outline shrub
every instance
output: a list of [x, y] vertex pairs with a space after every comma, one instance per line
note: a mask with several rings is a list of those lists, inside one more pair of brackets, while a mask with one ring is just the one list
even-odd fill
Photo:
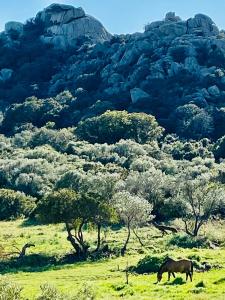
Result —
[[108, 111], [100, 116], [87, 119], [79, 123], [76, 132], [78, 138], [89, 141], [89, 142], [106, 143], [112, 144], [117, 142], [122, 139], [132, 139], [139, 143], [144, 143], [155, 140], [161, 136], [163, 132], [163, 128], [159, 126], [157, 122], [153, 116], [142, 113], [130, 113], [130, 114], [125, 111]]
[[74, 296], [64, 295], [66, 294], [61, 293], [53, 286], [47, 283], [41, 286], [41, 294], [35, 299], [38, 300], [84, 300], [95, 300], [95, 293], [92, 287], [88, 284], [83, 285]]
[[165, 260], [168, 257], [166, 256], [152, 256], [148, 255], [139, 261], [136, 267], [133, 267], [133, 271], [139, 274], [149, 273], [153, 273], [158, 272], [159, 269], [161, 265]]
[[176, 235], [175, 235], [169, 240], [168, 245], [171, 245], [184, 248], [204, 248], [208, 246], [208, 239], [205, 237], [192, 237], [188, 235], [180, 234]]
[[73, 296], [71, 300], [95, 300], [96, 298], [95, 292], [92, 286], [86, 283], [86, 284], [83, 285], [75, 296], [74, 298]]
[[61, 294], [55, 287], [46, 283], [41, 286], [41, 294], [35, 299], [38, 300], [53, 300], [51, 299], [58, 300], [66, 300], [65, 295]]
[[23, 215], [27, 217], [32, 213], [35, 208], [35, 203], [34, 198], [27, 196], [23, 193], [14, 191], [9, 189], [0, 189], [0, 220], [5, 220], [14, 219], [22, 216]]
[[3, 300], [20, 300], [21, 298], [21, 294], [22, 288], [16, 284], [10, 281], [6, 278], [0, 278], [0, 299]]

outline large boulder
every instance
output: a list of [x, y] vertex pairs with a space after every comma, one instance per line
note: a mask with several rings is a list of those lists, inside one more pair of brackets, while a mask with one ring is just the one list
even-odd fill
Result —
[[192, 34], [197, 34], [203, 36], [215, 36], [219, 34], [219, 30], [211, 18], [203, 14], [199, 14], [195, 15], [195, 17], [188, 20], [187, 21], [187, 33]]
[[181, 21], [181, 18], [178, 16], [176, 16], [175, 12], [168, 12], [165, 17], [165, 21], [168, 22], [174, 22]]
[[150, 95], [146, 92], [139, 88], [134, 88], [130, 91], [132, 103], [135, 103], [146, 100], [150, 98]]
[[65, 24], [77, 19], [84, 17], [85, 17], [85, 13], [83, 9], [79, 7], [80, 8], [76, 8], [74, 7], [69, 5], [59, 4], [52, 4], [43, 11], [38, 14], [39, 18], [46, 24], [50, 25], [61, 24]]
[[208, 90], [209, 94], [214, 97], [219, 97], [220, 96], [220, 92], [219, 88], [215, 85], [208, 88]]
[[85, 37], [89, 39], [94, 43], [103, 42], [108, 40], [112, 37], [106, 30], [100, 22], [93, 17], [85, 14], [84, 10], [81, 8], [76, 8], [72, 6], [68, 5], [58, 4], [53, 4], [37, 14], [36, 19], [40, 20], [44, 23], [45, 27], [45, 33], [42, 37], [42, 40], [55, 46], [59, 48], [63, 48], [72, 47], [76, 44], [78, 38]]

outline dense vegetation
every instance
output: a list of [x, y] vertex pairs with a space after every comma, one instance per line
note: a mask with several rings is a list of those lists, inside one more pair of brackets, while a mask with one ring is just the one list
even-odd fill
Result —
[[[148, 224], [153, 219], [159, 222], [173, 221], [177, 218], [183, 219], [185, 233], [191, 236], [197, 236], [202, 226], [213, 217], [224, 217], [224, 162], [216, 163], [213, 155], [223, 147], [223, 139], [215, 145], [206, 139], [198, 141], [182, 141], [173, 135], [163, 135], [163, 129], [159, 126], [154, 117], [141, 113], [130, 114], [124, 111], [108, 111], [102, 115], [85, 120], [79, 123], [77, 127], [58, 129], [55, 123], [49, 122], [43, 127], [38, 128], [31, 123], [17, 124], [17, 128], [11, 136], [1, 136], [1, 163], [0, 170], [1, 188], [0, 193], [1, 207], [1, 220], [8, 220], [22, 216], [36, 218], [48, 223], [65, 223], [68, 235], [68, 240], [79, 257], [85, 258], [93, 251], [98, 251], [104, 247], [101, 243], [101, 229], [114, 224], [123, 224], [127, 226], [128, 235], [120, 252], [124, 254], [129, 242], [131, 231], [138, 235], [139, 228]], [[84, 238], [83, 230], [89, 225], [94, 226], [98, 232], [97, 236], [96, 249], [89, 250], [90, 246], [89, 241]], [[63, 99], [66, 103], [71, 96], [63, 92], [57, 99]], [[28, 110], [26, 117], [30, 118]]]
[[[112, 59], [106, 49], [117, 49], [120, 44], [127, 45], [132, 37], [119, 36], [102, 45], [91, 45], [87, 39], [78, 39], [76, 48], [66, 51], [56, 49], [42, 42], [40, 36], [43, 32], [42, 24], [33, 19], [26, 23], [22, 37], [14, 32], [0, 35], [0, 69], [13, 69], [12, 78], [0, 82], [0, 133], [0, 219], [7, 228], [7, 234], [1, 242], [0, 253], [0, 270], [5, 274], [17, 271], [44, 271], [50, 268], [60, 268], [69, 263], [78, 263], [75, 267], [82, 273], [89, 260], [107, 259], [114, 256], [116, 263], [125, 262], [123, 256], [130, 253], [132, 264], [138, 265], [128, 269], [138, 273], [155, 272], [170, 250], [173, 256], [189, 255], [187, 248], [216, 248], [224, 258], [224, 234], [219, 235], [210, 233], [210, 226], [224, 230], [225, 204], [225, 141], [224, 92], [215, 94], [215, 86], [225, 90], [224, 75], [224, 54], [218, 49], [197, 49], [196, 56], [200, 65], [213, 66], [214, 74], [202, 79], [190, 72], [182, 70], [175, 74], [162, 78], [144, 80], [142, 86], [150, 97], [136, 103], [127, 92], [107, 97], [98, 91], [107, 87], [100, 73]], [[110, 282], [110, 287], [103, 286], [101, 291], [103, 298], [109, 289], [113, 297], [146, 294], [138, 291], [139, 287]], [[152, 243], [149, 247], [148, 231], [153, 232], [152, 225], [160, 223], [170, 225], [177, 232], [172, 238], [168, 237], [158, 239], [151, 235]], [[118, 74], [127, 77], [136, 74], [135, 86], [140, 86], [143, 74], [148, 75], [149, 70], [135, 70], [138, 57], [128, 65], [118, 67]], [[65, 295], [50, 285], [42, 285], [37, 300], [58, 299], [67, 299]], [[3, 279], [0, 283], [0, 297], [11, 296], [9, 290], [15, 293], [15, 300], [20, 299], [21, 288]], [[77, 66], [76, 80], [66, 80], [60, 73], [83, 61], [87, 72], [81, 75]], [[195, 94], [200, 88], [204, 90], [213, 86], [214, 95], [207, 98], [207, 103], [190, 97], [190, 93]], [[183, 63], [187, 55], [184, 48], [173, 49], [170, 55], [178, 63]], [[21, 227], [32, 226], [31, 234], [17, 236], [13, 232], [19, 221]], [[203, 271], [200, 259], [214, 259], [209, 249], [205, 257], [196, 259], [196, 253], [191, 253], [196, 269]], [[82, 299], [81, 295], [94, 299], [93, 291], [82, 287], [72, 299]], [[144, 58], [151, 64], [160, 59], [155, 51], [149, 51]], [[37, 244], [31, 255], [22, 254], [21, 246]], [[221, 267], [217, 260], [212, 271], [217, 281], [224, 280], [222, 270], [217, 276], [215, 270]], [[192, 294], [204, 292], [205, 286], [200, 281], [199, 286], [192, 286]], [[102, 260], [104, 264], [115, 265], [112, 261]], [[213, 284], [209, 272], [207, 284]], [[39, 233], [35, 232], [34, 223], [38, 226]], [[10, 252], [12, 246], [16, 246], [16, 252]], [[155, 298], [156, 288], [153, 294], [146, 295]], [[107, 269], [107, 279], [112, 272]], [[185, 290], [185, 297], [191, 291]], [[121, 282], [121, 274], [116, 276]], [[23, 223], [17, 219], [25, 219]], [[96, 70], [96, 60], [99, 66]]]

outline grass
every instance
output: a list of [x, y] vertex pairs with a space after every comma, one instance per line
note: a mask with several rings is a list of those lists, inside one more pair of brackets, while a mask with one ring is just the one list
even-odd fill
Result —
[[[54, 285], [61, 291], [67, 293], [76, 293], [79, 288], [84, 284], [90, 284], [96, 292], [97, 300], [132, 299], [144, 300], [151, 299], [172, 299], [181, 300], [185, 299], [194, 300], [225, 299], [225, 249], [223, 245], [219, 248], [215, 249], [179, 248], [175, 246], [168, 246], [171, 235], [161, 237], [159, 232], [152, 228], [143, 228], [141, 234], [146, 247], [142, 248], [134, 236], [129, 246], [128, 253], [125, 257], [120, 257], [93, 262], [89, 261], [55, 266], [49, 265], [45, 267], [38, 268], [34, 265], [26, 270], [16, 269], [9, 269], [4, 276], [17, 283], [23, 287], [23, 293], [24, 299], [33, 300], [40, 290], [40, 285], [47, 282]], [[6, 252], [13, 251], [13, 245], [20, 247], [27, 242], [35, 243], [36, 247], [28, 250], [28, 255], [33, 254], [60, 257], [67, 253], [72, 251], [70, 245], [66, 240], [66, 234], [63, 225], [54, 225], [44, 226], [28, 224], [24, 225], [22, 221], [17, 221], [13, 222], [0, 222], [0, 243]], [[208, 272], [200, 273], [194, 272], [193, 282], [184, 282], [185, 278], [184, 274], [178, 274], [176, 279], [171, 280], [171, 284], [167, 284], [167, 274], [164, 274], [162, 282], [156, 285], [156, 274], [146, 274], [140, 275], [131, 273], [129, 276], [129, 284], [126, 286], [125, 270], [128, 262], [129, 266], [136, 265], [138, 261], [147, 255], [153, 255], [157, 254], [168, 255], [175, 258], [193, 257], [203, 262], [205, 261], [211, 265], [221, 267], [217, 269], [214, 268]], [[105, 237], [111, 246], [120, 247], [125, 237], [125, 229], [117, 231], [110, 231], [105, 233]], [[96, 233], [89, 229], [86, 233], [94, 244], [96, 237]], [[218, 224], [214, 224], [209, 225], [210, 235], [213, 231], [213, 227], [217, 229], [216, 235], [218, 235]], [[224, 234], [224, 224], [220, 224], [221, 228], [221, 235]], [[217, 239], [223, 240], [224, 237], [217, 236]]]

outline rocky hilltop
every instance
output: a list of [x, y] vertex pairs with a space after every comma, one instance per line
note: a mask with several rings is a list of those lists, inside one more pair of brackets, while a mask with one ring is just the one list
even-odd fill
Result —
[[[179, 136], [197, 138], [225, 135], [225, 37], [224, 32], [219, 30], [210, 17], [202, 14], [198, 14], [187, 20], [182, 20], [172, 12], [168, 13], [163, 20], [150, 23], [145, 26], [144, 32], [124, 35], [111, 35], [98, 20], [86, 14], [83, 9], [61, 4], [52, 4], [25, 25], [15, 22], [10, 22], [6, 24], [5, 32], [1, 33], [1, 41], [3, 56], [11, 58], [9, 54], [13, 51], [19, 58], [8, 63], [0, 62], [0, 97], [3, 101], [14, 102], [22, 101], [27, 96], [33, 95], [44, 98], [56, 95], [64, 90], [68, 90], [73, 94], [75, 101], [69, 111], [72, 124], [76, 124], [80, 119], [99, 114], [108, 109], [125, 109], [129, 111], [142, 111], [155, 115], [158, 121], [169, 131], [176, 132]], [[27, 53], [24, 49], [30, 48], [32, 43], [32, 56], [26, 61]], [[16, 99], [11, 97], [16, 82]], [[181, 126], [179, 122], [185, 124], [185, 129]], [[18, 63], [18, 59], [22, 61], [23, 65]]]
[[[43, 23], [44, 27], [44, 32], [41, 37], [44, 42], [53, 44], [56, 47], [65, 49], [70, 46], [75, 46], [77, 38], [82, 36], [86, 36], [90, 38], [90, 40], [96, 43], [99, 42], [103, 42], [110, 39], [111, 36], [106, 30], [100, 22], [93, 17], [86, 14], [82, 8], [76, 8], [72, 6], [68, 5], [60, 4], [53, 4], [48, 7], [42, 11], [37, 14], [35, 20]], [[23, 34], [23, 24], [18, 22], [8, 22], [5, 26], [5, 30], [7, 33], [13, 30], [17, 31], [19, 34]]]

